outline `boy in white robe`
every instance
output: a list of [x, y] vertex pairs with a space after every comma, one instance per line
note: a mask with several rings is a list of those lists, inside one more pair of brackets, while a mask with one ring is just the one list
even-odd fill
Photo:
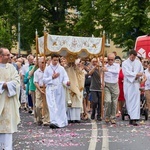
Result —
[[4, 48], [0, 48], [0, 68], [1, 72], [0, 79], [0, 149], [10, 150], [14, 149], [12, 147], [12, 134], [17, 131], [17, 126], [20, 121], [19, 110], [20, 105], [19, 100], [20, 88], [19, 90], [20, 84], [20, 80], [18, 72], [12, 64], [7, 63], [10, 58], [10, 53], [8, 49]]
[[58, 63], [59, 61], [59, 57], [57, 54], [53, 54], [51, 57], [51, 64], [45, 69], [43, 77], [43, 81], [46, 86], [46, 98], [50, 115], [50, 128], [54, 128], [53, 129], [67, 126], [68, 124], [68, 122], [66, 112], [66, 106], [65, 95], [65, 91], [64, 86], [69, 86], [70, 84], [68, 76], [64, 68]]
[[140, 119], [140, 89], [139, 91], [140, 85], [140, 78], [142, 77], [143, 73], [143, 67], [141, 63], [138, 59], [136, 59], [137, 54], [136, 51], [133, 50], [129, 52], [129, 58], [123, 62], [122, 66], [122, 70], [124, 75], [124, 95], [126, 103], [127, 110], [130, 117], [130, 122], [128, 123], [135, 126], [139, 125], [135, 121]]

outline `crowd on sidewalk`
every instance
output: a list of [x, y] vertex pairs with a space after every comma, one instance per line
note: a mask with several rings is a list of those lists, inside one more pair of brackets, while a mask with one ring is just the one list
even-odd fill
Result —
[[[133, 50], [129, 51], [129, 57], [124, 61], [115, 53], [117, 52], [109, 53], [106, 58], [100, 57], [86, 58], [82, 59], [74, 57], [62, 57], [57, 54], [53, 54], [47, 57], [35, 57], [31, 54], [26, 57], [17, 57], [11, 54], [7, 48], [0, 48], [0, 69], [1, 73], [0, 80], [0, 99], [2, 99], [0, 103], [0, 143], [7, 143], [8, 146], [13, 145], [3, 140], [7, 138], [9, 142], [12, 140], [12, 133], [17, 132], [17, 125], [20, 120], [19, 113], [19, 109], [23, 109], [29, 113], [29, 115], [33, 115], [33, 122], [39, 126], [43, 125], [48, 126], [53, 129], [65, 127], [70, 123], [80, 123], [80, 121], [90, 119], [100, 121], [104, 119], [106, 123], [116, 124], [116, 117], [121, 116], [122, 109], [125, 104], [129, 117], [129, 124], [137, 126], [137, 122], [140, 118], [140, 86], [144, 84], [145, 89], [144, 93], [147, 101], [146, 106], [148, 108], [150, 117], [150, 63], [149, 59], [142, 59], [138, 57], [136, 51]], [[91, 114], [90, 118], [88, 118], [89, 111]]]

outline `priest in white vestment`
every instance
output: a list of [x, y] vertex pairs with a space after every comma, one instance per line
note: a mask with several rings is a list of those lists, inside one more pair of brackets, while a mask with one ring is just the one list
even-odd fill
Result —
[[58, 63], [59, 61], [59, 57], [57, 54], [53, 54], [51, 57], [51, 64], [48, 66], [46, 68], [44, 72], [43, 79], [43, 81], [46, 86], [46, 98], [50, 115], [50, 128], [57, 128], [64, 127], [68, 125], [68, 122], [66, 112], [66, 107], [65, 94], [65, 90], [64, 86], [68, 87], [70, 84], [69, 79], [67, 73], [63, 67]]
[[0, 77], [0, 149], [10, 150], [14, 149], [12, 147], [12, 143], [13, 139], [12, 138], [12, 134], [17, 131], [17, 126], [20, 121], [19, 109], [20, 105], [19, 100], [20, 88], [19, 90], [20, 84], [20, 78], [18, 73], [14, 66], [11, 64], [7, 63], [10, 58], [10, 53], [8, 49], [4, 48], [0, 48], [0, 72], [1, 70]]
[[[67, 93], [69, 93], [69, 97], [71, 101], [71, 105], [69, 105], [68, 109], [67, 107], [67, 111], [68, 121], [71, 123], [80, 123], [82, 110], [83, 110], [83, 93], [85, 78], [85, 74], [82, 69], [82, 65], [80, 63], [82, 62], [79, 62], [79, 64], [75, 65], [75, 63], [70, 63], [68, 67], [65, 68], [69, 77], [70, 81], [71, 84], [69, 89], [68, 89]], [[67, 96], [67, 100], [68, 102], [68, 98]]]
[[129, 52], [129, 58], [122, 63], [122, 69], [124, 76], [124, 93], [128, 115], [130, 116], [130, 120], [129, 124], [135, 125], [135, 126], [137, 125], [136, 120], [139, 120], [140, 118], [140, 89], [139, 91], [140, 85], [140, 81], [143, 74], [143, 67], [141, 63], [138, 59], [136, 59], [137, 54], [136, 51], [133, 50]]

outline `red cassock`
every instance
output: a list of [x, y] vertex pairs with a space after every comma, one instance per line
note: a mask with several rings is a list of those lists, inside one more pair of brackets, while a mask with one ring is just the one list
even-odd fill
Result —
[[124, 76], [122, 70], [123, 69], [120, 69], [119, 76], [119, 81], [118, 79], [120, 93], [118, 99], [120, 101], [124, 101], [126, 99], [124, 98], [123, 85]]

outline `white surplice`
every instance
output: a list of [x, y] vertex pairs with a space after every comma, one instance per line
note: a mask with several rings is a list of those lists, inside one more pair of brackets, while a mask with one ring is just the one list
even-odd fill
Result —
[[13, 144], [12, 140], [13, 142], [12, 134], [0, 134], [0, 150], [12, 150], [13, 149], [12, 144], [13, 146], [12, 142]]
[[[43, 77], [43, 81], [46, 86], [46, 98], [50, 114], [50, 123], [52, 123], [58, 126], [59, 127], [64, 127], [68, 125], [67, 117], [66, 112], [66, 108], [65, 93], [65, 89], [64, 87], [69, 79], [67, 74], [64, 68], [58, 64], [57, 66], [54, 66], [51, 64], [45, 69]], [[61, 74], [59, 76], [58, 78], [52, 79], [53, 72]]]
[[[1, 75], [0, 76], [0, 136], [2, 140], [0, 140], [0, 145], [4, 145], [5, 149], [7, 149], [11, 150], [12, 144], [12, 140], [10, 143], [10, 140], [5, 140], [6, 138], [4, 137], [7, 137], [11, 139], [12, 133], [16, 132], [17, 130], [17, 126], [20, 121], [19, 109], [20, 105], [19, 101], [20, 87], [20, 78], [18, 73], [12, 64], [8, 64], [4, 65], [5, 64], [0, 64]], [[6, 83], [7, 83], [7, 89], [3, 89], [3, 84]], [[7, 148], [8, 147], [10, 148]]]
[[143, 72], [143, 67], [140, 61], [136, 59], [133, 61], [131, 61], [128, 57], [128, 59], [124, 61], [122, 65], [122, 69], [124, 76], [124, 95], [126, 103], [127, 110], [130, 117], [130, 119], [140, 119], [140, 89], [139, 91], [140, 85], [140, 79], [136, 79], [136, 74], [140, 72]]

